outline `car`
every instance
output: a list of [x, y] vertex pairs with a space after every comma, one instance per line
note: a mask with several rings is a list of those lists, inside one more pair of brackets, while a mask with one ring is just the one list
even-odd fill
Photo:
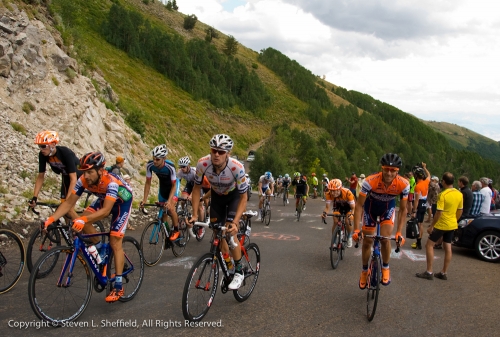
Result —
[[248, 156], [246, 160], [248, 162], [254, 161], [255, 159], [255, 152], [253, 151], [249, 151]]
[[493, 213], [488, 215], [484, 215], [476, 218], [465, 218], [459, 221], [458, 228], [459, 229], [455, 230], [453, 243], [455, 246], [473, 249], [476, 253], [477, 257], [484, 261], [491, 262], [496, 262], [500, 261], [500, 213]]

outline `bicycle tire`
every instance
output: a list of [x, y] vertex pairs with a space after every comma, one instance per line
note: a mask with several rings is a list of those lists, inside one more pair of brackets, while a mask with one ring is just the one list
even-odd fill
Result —
[[332, 268], [335, 269], [338, 267], [339, 262], [341, 258], [341, 251], [342, 253], [340, 238], [341, 240], [340, 229], [337, 225], [332, 235], [330, 249], [330, 259]]
[[182, 255], [185, 250], [185, 249], [190, 238], [190, 233], [189, 235], [188, 230], [193, 230], [190, 228], [188, 228], [186, 223], [184, 219], [179, 219], [179, 223], [178, 225], [179, 231], [180, 233], [178, 238], [173, 242], [171, 242], [172, 244], [172, 251], [174, 255], [174, 256], [178, 257]]
[[342, 238], [341, 246], [340, 257], [342, 261], [345, 254], [345, 249], [347, 245], [347, 233], [345, 224], [343, 224], [342, 235], [343, 233]]
[[[38, 228], [32, 235], [29, 240], [26, 252], [26, 265], [30, 273], [32, 272], [34, 266], [41, 256], [47, 251], [51, 249], [55, 246], [61, 246], [60, 235], [59, 230], [55, 228], [50, 230], [53, 234], [47, 234], [42, 237], [40, 235], [40, 228]], [[39, 271], [39, 277], [43, 277], [44, 274], [50, 272], [53, 267], [57, 261], [55, 255], [53, 263], [47, 263], [47, 267], [45, 271]], [[49, 240], [48, 235], [51, 235], [57, 239], [55, 243]]]
[[283, 206], [286, 206], [287, 202], [286, 204], [287, 199], [286, 201], [287, 198], [286, 197], [286, 192], [284, 192], [283, 195]]
[[[123, 272], [123, 282], [124, 296], [119, 298], [119, 302], [127, 302], [133, 299], [139, 290], [142, 284], [144, 276], [144, 262], [143, 253], [140, 248], [140, 245], [135, 238], [128, 236], [123, 238], [122, 244], [125, 257]], [[107, 275], [109, 279], [115, 273], [114, 258], [113, 252], [110, 250], [110, 256], [107, 265]], [[108, 286], [108, 290], [111, 291], [115, 283], [109, 282]], [[129, 270], [131, 266], [134, 267], [132, 271], [126, 274], [124, 273]]]
[[300, 219], [301, 214], [303, 209], [303, 201], [302, 197], [301, 197], [298, 204], [298, 208], [296, 209], [297, 213], [297, 221], [301, 220]]
[[[66, 260], [71, 258], [74, 251], [74, 247], [58, 246], [48, 251], [37, 261], [31, 274], [28, 285], [28, 295], [31, 308], [39, 319], [50, 322], [55, 326], [61, 325], [64, 322], [76, 320], [85, 310], [89, 303], [92, 295], [92, 273], [81, 252], [77, 253], [73, 270], [71, 272], [71, 281], [69, 285], [65, 286], [57, 286], [59, 278], [63, 275], [63, 282], [65, 282], [70, 272], [69, 265], [65, 267]], [[46, 259], [52, 260], [55, 253], [59, 256], [55, 268], [48, 274], [43, 277], [37, 277], [38, 271], [43, 264], [46, 263]]]
[[0, 235], [5, 235], [7, 238], [0, 238], [3, 243], [0, 253], [0, 271], [2, 276], [0, 278], [0, 294], [7, 292], [14, 287], [19, 280], [23, 272], [25, 264], [25, 259], [26, 259], [24, 246], [20, 237], [13, 231], [5, 229], [0, 229]]
[[254, 243], [250, 243], [246, 249], [247, 254], [242, 257], [241, 261], [242, 265], [242, 269], [244, 273], [244, 280], [240, 288], [232, 291], [235, 298], [238, 302], [244, 302], [249, 298], [253, 291], [257, 282], [259, 274], [260, 268], [260, 248]]
[[212, 253], [206, 253], [194, 263], [187, 277], [184, 288], [182, 298], [182, 309], [184, 318], [192, 322], [196, 322], [202, 320], [207, 313], [213, 303], [214, 298], [217, 292], [219, 276], [219, 268], [216, 261]]
[[376, 310], [377, 306], [380, 287], [381, 275], [381, 265], [380, 256], [372, 256], [369, 266], [370, 266], [368, 275], [367, 280], [367, 315], [368, 321], [372, 321], [374, 317]]
[[141, 248], [145, 264], [150, 267], [156, 265], [160, 260], [162, 256], [164, 250], [165, 244], [165, 235], [164, 230], [160, 227], [164, 225], [157, 221], [153, 221], [145, 227], [141, 236], [140, 247]]
[[265, 221], [264, 221], [266, 226], [269, 226], [271, 218], [271, 211], [270, 204], [267, 204], [265, 208]]

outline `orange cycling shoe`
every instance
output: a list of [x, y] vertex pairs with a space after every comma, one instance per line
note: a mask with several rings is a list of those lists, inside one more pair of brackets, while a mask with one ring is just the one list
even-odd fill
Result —
[[368, 270], [362, 270], [359, 282], [359, 288], [361, 289], [365, 289], [367, 285], [367, 282]]
[[171, 233], [170, 237], [170, 241], [174, 241], [179, 237], [180, 233], [177, 229], [176, 231]]
[[381, 284], [385, 286], [389, 285], [391, 282], [390, 273], [390, 269], [388, 268], [383, 268], [382, 266], [382, 279]]
[[123, 288], [119, 290], [115, 289], [113, 289], [110, 293], [105, 299], [106, 302], [110, 303], [118, 301], [123, 295], [124, 297], [124, 292]]

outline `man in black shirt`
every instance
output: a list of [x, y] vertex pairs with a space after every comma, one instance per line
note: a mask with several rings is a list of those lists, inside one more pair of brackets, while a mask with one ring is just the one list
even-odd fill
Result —
[[472, 205], [473, 199], [473, 195], [471, 190], [468, 186], [469, 182], [468, 178], [465, 176], [461, 176], [458, 180], [458, 185], [463, 195], [463, 209], [462, 218], [467, 216], [471, 213], [470, 212]]
[[[36, 180], [33, 197], [29, 202], [30, 208], [36, 205], [38, 195], [43, 185], [46, 169], [46, 165], [49, 164], [53, 172], [62, 176], [62, 182], [60, 190], [60, 195], [61, 203], [63, 203], [75, 186], [80, 173], [77, 169], [77, 165], [79, 164], [79, 160], [73, 151], [66, 147], [56, 145], [59, 141], [59, 137], [57, 131], [43, 131], [38, 133], [35, 139], [35, 144], [37, 144], [40, 150], [39, 155], [39, 173]], [[77, 217], [76, 212], [72, 210], [66, 215], [73, 219]]]

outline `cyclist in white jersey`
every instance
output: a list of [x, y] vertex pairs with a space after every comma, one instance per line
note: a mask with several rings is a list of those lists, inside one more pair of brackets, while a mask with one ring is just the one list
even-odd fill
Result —
[[[211, 223], [224, 223], [228, 229], [226, 233], [233, 236], [234, 242], [238, 244], [232, 250], [232, 255], [235, 262], [235, 274], [233, 279], [228, 288], [234, 290], [240, 287], [244, 279], [241, 261], [241, 249], [237, 240], [238, 224], [241, 216], [246, 209], [248, 184], [243, 164], [234, 158], [230, 158], [230, 152], [234, 144], [230, 137], [224, 134], [217, 134], [210, 141], [211, 153], [198, 161], [196, 169], [195, 185], [192, 192], [193, 216], [190, 221], [193, 222], [198, 218], [198, 210], [201, 186], [204, 177], [207, 178], [211, 185], [211, 196], [210, 219]], [[221, 251], [226, 254], [229, 250], [227, 243], [224, 239], [221, 244]]]
[[261, 220], [262, 215], [263, 203], [265, 195], [272, 195], [274, 191], [274, 179], [271, 172], [264, 172], [266, 173], [259, 178], [258, 187], [259, 199], [260, 197], [259, 204], [259, 215], [257, 221]]
[[[178, 162], [179, 169], [176, 174], [179, 184], [184, 179], [186, 183], [185, 187], [182, 192], [182, 197], [191, 200], [191, 195], [194, 185], [196, 174], [196, 168], [190, 166], [190, 158], [186, 156], [179, 159]], [[202, 216], [203, 218], [203, 207], [200, 202], [199, 211], [199, 217], [200, 215], [199, 221], [203, 221]], [[182, 205], [184, 205], [184, 201], [182, 201]]]

